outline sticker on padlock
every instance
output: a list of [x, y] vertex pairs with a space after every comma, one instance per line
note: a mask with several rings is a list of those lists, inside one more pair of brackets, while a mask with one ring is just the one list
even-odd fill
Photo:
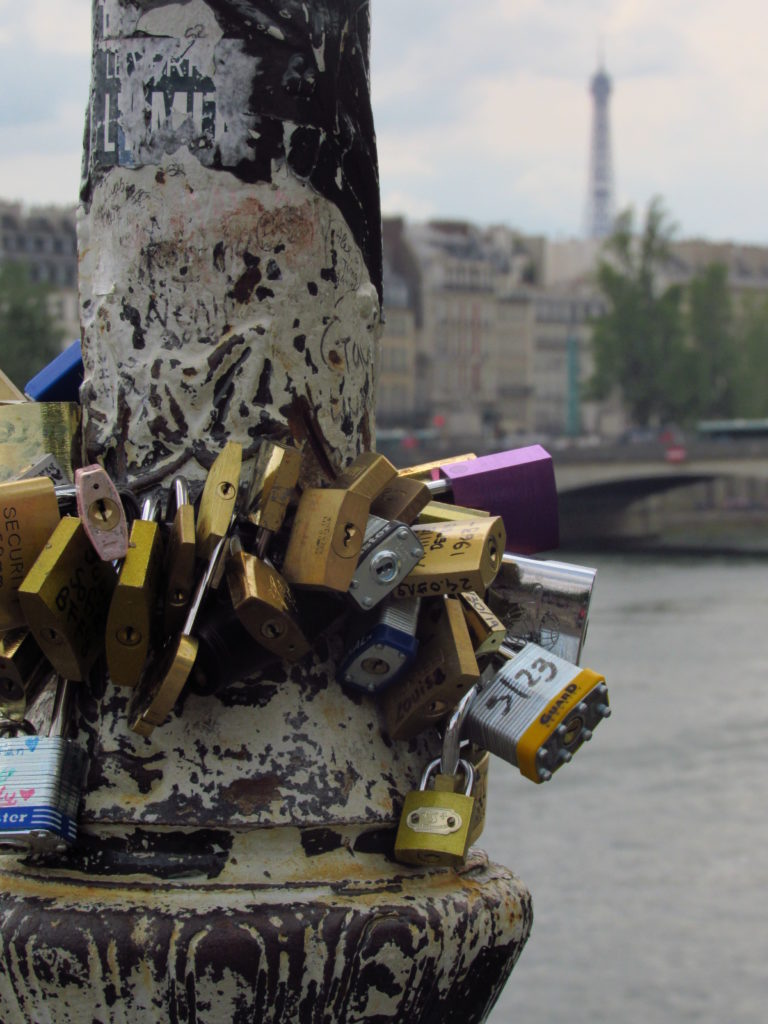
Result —
[[46, 477], [0, 483], [0, 506], [2, 510], [3, 528], [0, 538], [0, 632], [23, 626], [25, 621], [18, 595], [18, 590], [28, 572], [44, 548], [60, 520], [60, 515], [53, 481]]
[[0, 739], [0, 851], [7, 853], [39, 853], [62, 852], [77, 839], [77, 817], [87, 765], [85, 750], [67, 736], [72, 719], [73, 683], [59, 678], [50, 724], [46, 735], [27, 735]]
[[441, 766], [439, 757], [428, 765], [422, 777], [419, 790], [410, 792], [405, 798], [394, 846], [394, 857], [399, 862], [415, 865], [441, 865], [459, 867], [464, 863], [468, 849], [474, 801], [471, 795], [474, 782], [474, 772], [470, 763], [465, 760], [458, 762], [465, 779], [464, 793], [432, 790], [427, 789], [431, 775]]
[[349, 597], [363, 610], [370, 610], [386, 597], [408, 574], [424, 554], [424, 549], [411, 528], [400, 522], [387, 520], [371, 515], [367, 519], [365, 533], [356, 568], [349, 589]]
[[587, 668], [581, 668], [532, 643], [526, 643], [516, 652], [502, 645], [501, 652], [504, 663], [501, 668], [490, 666], [485, 670], [465, 718], [465, 734], [473, 742], [518, 768], [523, 775], [537, 783], [548, 781], [563, 764], [568, 763], [583, 743], [590, 739], [596, 726], [611, 714], [605, 677]]
[[424, 549], [424, 555], [403, 581], [392, 591], [395, 597], [432, 596], [454, 594], [472, 590], [483, 594], [500, 569], [505, 541], [504, 524], [499, 516], [439, 524], [415, 524], [412, 529]]
[[587, 634], [590, 602], [597, 571], [589, 567], [549, 560], [539, 560], [505, 552], [499, 573], [491, 584], [486, 597], [489, 606], [505, 625], [508, 636], [535, 643], [568, 661], [578, 664]]
[[178, 476], [172, 480], [167, 502], [165, 519], [171, 525], [164, 563], [165, 593], [163, 607], [163, 636], [168, 637], [181, 629], [194, 586], [196, 562], [196, 534], [194, 508], [190, 502], [188, 485], [185, 478]]
[[415, 598], [410, 600], [386, 601], [379, 605], [375, 611], [356, 622], [354, 628], [347, 636], [347, 650], [339, 666], [338, 677], [342, 683], [353, 689], [373, 694], [380, 693], [393, 683], [413, 662], [417, 654], [419, 643], [416, 632], [421, 599]]
[[155, 612], [162, 559], [162, 545], [159, 524], [156, 520], [158, 505], [157, 499], [145, 499], [140, 517], [132, 523], [128, 550], [119, 572], [119, 576], [112, 595], [106, 626], [105, 646], [108, 671], [112, 682], [118, 685], [133, 687], [138, 685], [149, 651], [155, 626]]
[[109, 562], [125, 557], [128, 546], [128, 527], [124, 509], [117, 489], [103, 467], [96, 463], [76, 470], [74, 476], [78, 516], [89, 539], [101, 559]]
[[106, 620], [117, 575], [111, 563], [101, 560], [92, 545], [79, 518], [64, 515], [18, 589], [19, 598], [26, 622], [43, 652], [55, 670], [67, 679], [84, 680], [104, 646]]

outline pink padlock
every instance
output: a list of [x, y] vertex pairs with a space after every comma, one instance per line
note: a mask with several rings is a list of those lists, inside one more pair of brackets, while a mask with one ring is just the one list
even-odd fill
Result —
[[118, 491], [106, 471], [98, 463], [75, 470], [75, 486], [78, 515], [93, 546], [102, 560], [107, 561], [124, 558], [128, 549], [128, 531], [126, 517]]

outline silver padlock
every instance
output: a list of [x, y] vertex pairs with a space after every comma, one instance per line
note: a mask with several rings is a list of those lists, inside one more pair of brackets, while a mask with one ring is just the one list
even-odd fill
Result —
[[348, 591], [351, 598], [362, 610], [370, 610], [386, 597], [408, 575], [424, 554], [423, 546], [413, 531], [403, 523], [371, 515], [367, 519], [364, 537], [355, 572]]
[[369, 693], [380, 693], [393, 683], [412, 662], [418, 650], [418, 639], [416, 635], [421, 598], [407, 598], [400, 600], [390, 600], [382, 603], [369, 615], [360, 618], [347, 638], [348, 649], [339, 667], [338, 679], [345, 685]]
[[507, 645], [500, 648], [504, 664], [493, 663], [483, 672], [463, 721], [464, 735], [474, 743], [518, 767], [522, 774], [536, 783], [547, 781], [562, 764], [569, 762], [577, 749], [591, 737], [596, 726], [611, 714], [605, 678], [588, 668], [581, 668], [532, 643], [524, 643], [517, 652]]
[[0, 853], [36, 853], [63, 852], [77, 838], [77, 814], [81, 798], [87, 764], [86, 752], [67, 736], [72, 720], [73, 696], [73, 682], [58, 678], [47, 735], [22, 735], [0, 738]]
[[505, 552], [502, 559], [502, 566], [486, 594], [486, 602], [507, 628], [507, 636], [532, 642], [568, 661], [578, 664], [586, 637], [591, 596], [596, 574], [593, 568], [549, 560], [539, 560]]

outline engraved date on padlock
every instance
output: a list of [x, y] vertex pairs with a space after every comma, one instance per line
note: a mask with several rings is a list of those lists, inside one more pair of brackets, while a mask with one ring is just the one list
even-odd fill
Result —
[[449, 835], [460, 830], [463, 825], [463, 819], [458, 812], [449, 808], [420, 806], [409, 812], [406, 819], [406, 824], [408, 828], [417, 833], [425, 833], [437, 835]]

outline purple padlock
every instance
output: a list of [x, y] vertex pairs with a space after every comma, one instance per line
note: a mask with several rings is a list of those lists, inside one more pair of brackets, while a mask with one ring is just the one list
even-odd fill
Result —
[[454, 504], [483, 510], [502, 517], [506, 531], [506, 550], [522, 554], [531, 554], [556, 548], [559, 543], [559, 527], [558, 504], [553, 464], [550, 454], [540, 445], [531, 445], [454, 463], [448, 463], [440, 467], [440, 479], [429, 482], [427, 486], [436, 495], [451, 491]]

